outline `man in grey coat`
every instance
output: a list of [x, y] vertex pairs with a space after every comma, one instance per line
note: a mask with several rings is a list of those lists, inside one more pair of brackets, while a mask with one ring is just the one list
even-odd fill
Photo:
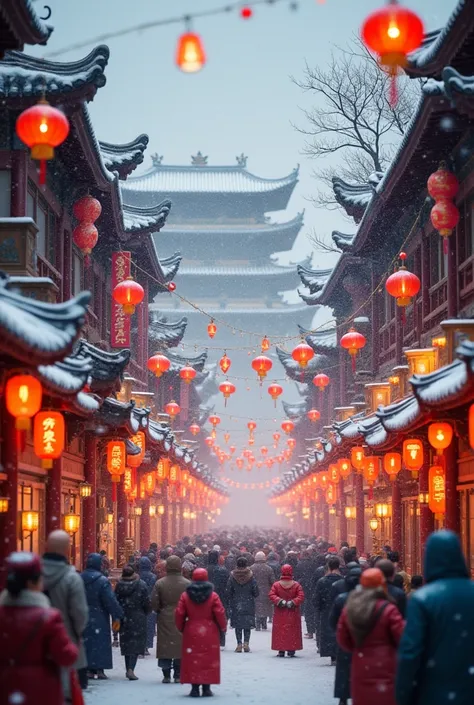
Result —
[[[88, 621], [88, 608], [83, 581], [73, 566], [68, 563], [70, 552], [70, 537], [65, 531], [57, 530], [51, 533], [48, 538], [42, 564], [44, 587], [44, 592], [48, 596], [52, 606], [60, 611], [68, 634], [72, 641], [79, 646], [79, 655], [74, 667], [79, 673], [80, 682], [83, 688], [87, 686], [87, 679], [81, 676], [86, 673], [87, 661], [82, 636]], [[66, 700], [70, 700], [70, 669], [62, 669], [62, 676], [63, 689]]]

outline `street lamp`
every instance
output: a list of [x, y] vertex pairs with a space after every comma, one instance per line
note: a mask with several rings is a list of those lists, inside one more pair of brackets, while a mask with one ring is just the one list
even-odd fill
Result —
[[66, 532], [72, 536], [78, 532], [80, 525], [81, 518], [79, 514], [74, 513], [72, 506], [70, 512], [64, 516], [64, 528]]
[[79, 484], [79, 493], [81, 498], [87, 498], [91, 496], [92, 492], [92, 485], [87, 482], [83, 482]]

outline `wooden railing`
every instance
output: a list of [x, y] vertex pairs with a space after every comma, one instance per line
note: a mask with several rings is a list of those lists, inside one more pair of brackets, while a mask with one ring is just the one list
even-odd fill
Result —
[[62, 274], [49, 262], [45, 258], [39, 254], [37, 254], [37, 271], [39, 277], [48, 277], [55, 283], [59, 290], [58, 297], [58, 301], [62, 301], [63, 297], [63, 291], [62, 287], [63, 279]]

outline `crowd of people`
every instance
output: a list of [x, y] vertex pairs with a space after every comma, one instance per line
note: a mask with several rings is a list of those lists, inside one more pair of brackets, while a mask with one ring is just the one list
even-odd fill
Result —
[[233, 529], [184, 539], [159, 549], [156, 543], [132, 555], [113, 588], [110, 565], [104, 553], [88, 555], [85, 570], [80, 574], [69, 564], [70, 536], [59, 530], [48, 536], [46, 552], [42, 558], [28, 552], [12, 552], [7, 562], [7, 584], [0, 597], [0, 704], [20, 702], [24, 705], [61, 705], [66, 701], [79, 705], [89, 679], [107, 680], [106, 671], [113, 667], [112, 648], [119, 645], [128, 681], [137, 681], [137, 662], [149, 654], [156, 640], [156, 655], [164, 684], [181, 683], [191, 684], [190, 697], [213, 696], [212, 685], [220, 683], [220, 650], [225, 648], [228, 625], [235, 631], [235, 653], [250, 653], [251, 632], [271, 629], [271, 647], [279, 658], [294, 658], [303, 647], [302, 616], [307, 629], [303, 639], [335, 668], [334, 695], [340, 705], [417, 705], [468, 705], [474, 701], [474, 585], [469, 576], [458, 536], [445, 530], [431, 534], [425, 549], [424, 576], [409, 576], [404, 570], [397, 553], [386, 546], [382, 554], [369, 559], [361, 557], [355, 547], [333, 545], [327, 540], [275, 530]]

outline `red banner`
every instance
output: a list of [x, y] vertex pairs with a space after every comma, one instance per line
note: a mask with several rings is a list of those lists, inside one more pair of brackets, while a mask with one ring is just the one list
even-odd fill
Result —
[[[130, 338], [131, 320], [131, 316], [124, 313], [121, 304], [116, 303], [112, 297], [111, 312], [111, 348], [129, 348], [131, 342]], [[112, 289], [131, 274], [131, 252], [120, 251], [112, 253]]]

